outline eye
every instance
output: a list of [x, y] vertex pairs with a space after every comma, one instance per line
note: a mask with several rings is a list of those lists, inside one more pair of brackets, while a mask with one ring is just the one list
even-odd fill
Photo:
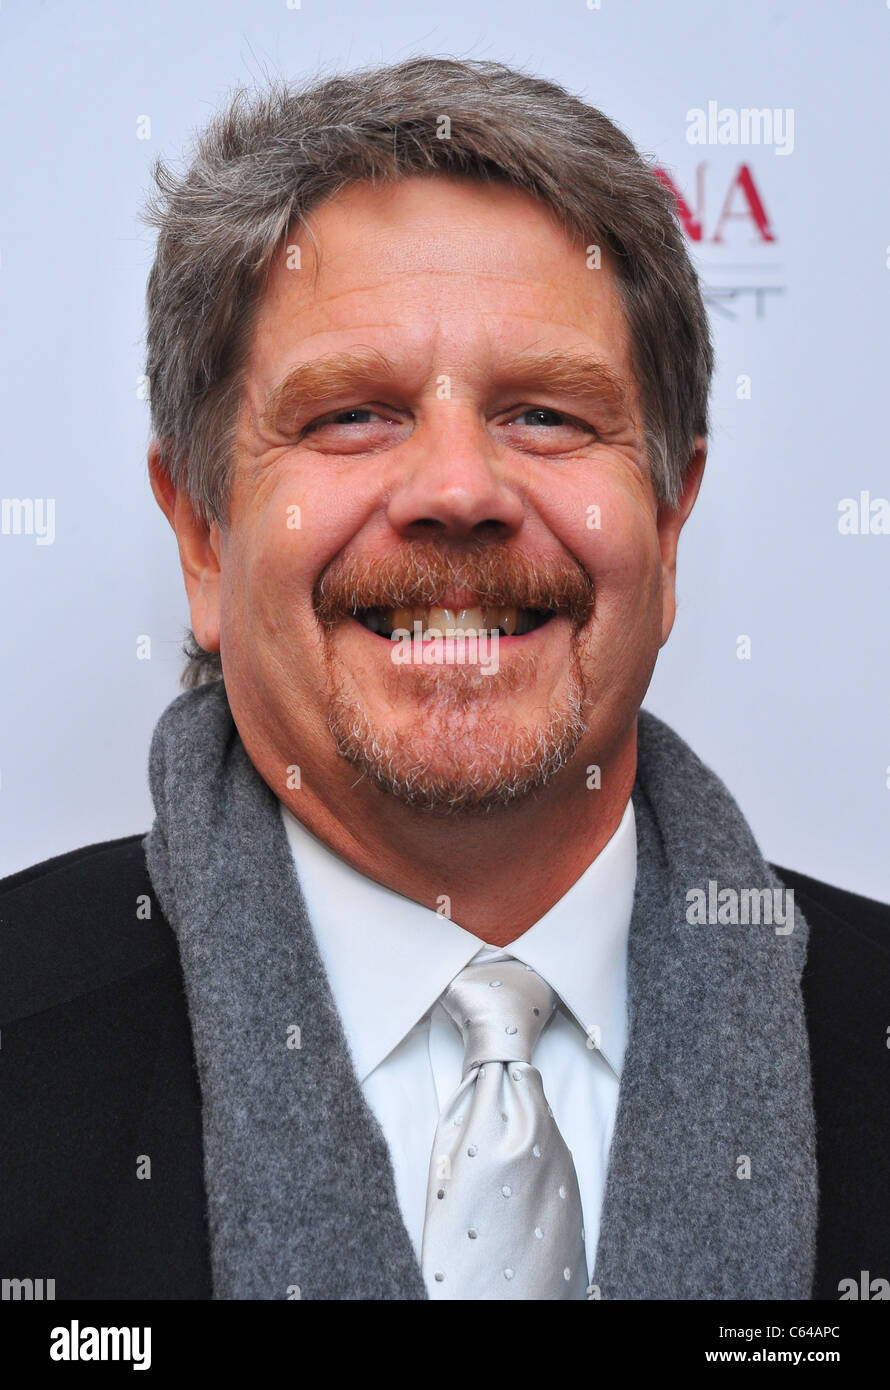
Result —
[[361, 425], [370, 423], [372, 415], [378, 418], [385, 418], [378, 412], [369, 407], [357, 407], [347, 409], [311, 422], [304, 427], [303, 434], [309, 433], [330, 425], [342, 426], [347, 425]]
[[524, 410], [519, 418], [536, 417], [531, 420], [534, 425], [554, 427], [569, 422], [567, 417], [560, 412], [549, 408], [540, 408], [536, 407]]
[[[590, 425], [555, 408], [534, 406], [523, 408], [509, 417], [503, 424], [508, 431], [519, 429], [527, 447], [535, 449], [553, 449], [558, 452], [567, 452], [577, 449], [599, 437], [597, 431]], [[529, 439], [529, 429], [535, 438], [533, 444]]]
[[382, 403], [373, 402], [365, 405], [345, 407], [309, 421], [297, 435], [305, 443], [305, 447], [316, 452], [333, 454], [339, 456], [358, 456], [393, 447], [411, 430], [410, 420], [404, 419], [402, 413]]

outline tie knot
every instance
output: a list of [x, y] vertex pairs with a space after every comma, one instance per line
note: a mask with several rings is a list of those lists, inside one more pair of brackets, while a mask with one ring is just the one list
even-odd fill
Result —
[[554, 1011], [556, 1000], [551, 987], [529, 967], [513, 958], [467, 965], [449, 986], [442, 996], [442, 1004], [460, 1030], [464, 1045], [464, 1076], [474, 1067], [486, 1062], [531, 1061], [534, 1048], [545, 1025]]

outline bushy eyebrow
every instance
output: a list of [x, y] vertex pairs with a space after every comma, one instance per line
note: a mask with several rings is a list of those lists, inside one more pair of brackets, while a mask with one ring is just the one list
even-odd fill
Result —
[[503, 366], [501, 374], [512, 383], [527, 385], [533, 388], [547, 389], [565, 395], [594, 401], [616, 416], [630, 416], [632, 412], [628, 389], [623, 379], [601, 359], [591, 355], [558, 350], [539, 353], [526, 352], [513, 357]]
[[385, 379], [398, 379], [398, 369], [377, 349], [368, 348], [347, 352], [336, 352], [302, 363], [291, 369], [282, 381], [268, 395], [262, 409], [260, 423], [265, 426], [274, 427], [285, 422], [300, 409], [332, 398], [341, 392]]
[[[291, 420], [298, 410], [322, 404], [344, 392], [399, 379], [399, 368], [376, 349], [367, 348], [344, 352], [336, 352], [296, 365], [267, 396], [260, 417], [260, 424], [273, 429]], [[598, 357], [562, 350], [527, 352], [515, 355], [499, 363], [495, 374], [499, 385], [531, 390], [542, 389], [593, 402], [615, 417], [628, 418], [631, 414], [627, 388], [622, 378]]]

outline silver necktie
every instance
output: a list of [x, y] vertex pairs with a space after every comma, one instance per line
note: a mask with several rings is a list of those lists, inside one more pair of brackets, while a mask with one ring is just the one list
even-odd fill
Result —
[[422, 1254], [423, 1270], [431, 1299], [581, 1299], [586, 1296], [587, 1276], [581, 1203], [574, 1163], [545, 1099], [540, 1071], [530, 1064], [534, 1048], [557, 1003], [553, 991], [531, 968], [511, 958], [467, 965], [443, 994], [441, 1002], [460, 1030], [464, 1045], [463, 1080], [440, 1116], [431, 1158]]

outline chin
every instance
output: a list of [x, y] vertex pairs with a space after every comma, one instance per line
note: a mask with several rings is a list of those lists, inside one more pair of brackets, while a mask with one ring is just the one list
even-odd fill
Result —
[[371, 784], [403, 804], [432, 815], [484, 814], [516, 803], [550, 783], [569, 763], [587, 730], [577, 690], [549, 711], [545, 720], [527, 724], [489, 709], [472, 708], [461, 714], [452, 709], [426, 710], [421, 720], [400, 731], [371, 717], [361, 705], [340, 695], [333, 700], [328, 723], [339, 755], [364, 775]]

